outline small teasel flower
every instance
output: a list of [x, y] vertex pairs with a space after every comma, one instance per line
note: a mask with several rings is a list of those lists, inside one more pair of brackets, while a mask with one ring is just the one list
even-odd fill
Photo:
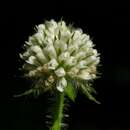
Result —
[[[97, 67], [100, 61], [99, 53], [98, 53], [96, 49], [93, 49], [94, 45], [90, 38], [88, 34], [83, 33], [82, 29], [77, 29], [73, 27], [73, 29], [71, 26], [67, 26], [65, 22], [61, 21], [57, 22], [53, 20], [49, 21], [47, 21], [43, 24], [38, 25], [36, 28], [36, 33], [33, 35], [29, 37], [28, 41], [24, 44], [25, 49], [24, 53], [20, 54], [20, 57], [25, 61], [23, 66], [23, 70], [26, 70], [25, 76], [26, 76], [30, 78], [36, 78], [38, 81], [31, 90], [33, 91], [30, 91], [26, 92], [22, 95], [25, 95], [36, 90], [39, 91], [39, 94], [46, 91], [55, 91], [61, 95], [65, 95], [69, 97], [73, 102], [76, 96], [76, 91], [78, 90], [82, 90], [82, 91], [89, 99], [99, 103], [91, 94], [92, 92], [96, 93], [95, 92], [94, 88], [91, 87], [91, 81], [97, 77]], [[62, 105], [58, 113], [60, 117], [59, 117], [58, 121], [61, 122], [62, 114], [62, 109], [61, 111]], [[55, 120], [53, 125], [52, 130], [56, 130], [54, 129], [60, 130], [60, 125], [59, 127], [55, 125]], [[64, 97], [60, 96], [60, 101], [62, 101]], [[60, 102], [63, 106], [63, 101], [62, 103]]]

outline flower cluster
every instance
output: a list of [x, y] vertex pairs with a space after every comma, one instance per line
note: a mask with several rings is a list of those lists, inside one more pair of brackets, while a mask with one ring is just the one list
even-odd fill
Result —
[[94, 45], [89, 36], [89, 35], [82, 33], [84, 32], [80, 29], [76, 29], [71, 26], [67, 26], [65, 22], [64, 21], [56, 22], [53, 20], [50, 21], [45, 21], [45, 24], [41, 24], [36, 27], [37, 31], [34, 35], [30, 36], [28, 40], [24, 46], [25, 47], [25, 51], [22, 55], [21, 53], [20, 56], [25, 62], [22, 69], [26, 70], [26, 76], [30, 77], [40, 77], [42, 80], [43, 86], [46, 88], [52, 88], [56, 89], [61, 92], [65, 92], [64, 91], [68, 84], [68, 79], [75, 80], [78, 86], [82, 81], [89, 81], [95, 79], [97, 71], [96, 70], [100, 60], [99, 55], [96, 49], [93, 49]]

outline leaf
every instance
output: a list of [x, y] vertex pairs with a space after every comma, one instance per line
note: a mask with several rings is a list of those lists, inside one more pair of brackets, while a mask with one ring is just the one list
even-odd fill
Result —
[[[92, 95], [92, 94], [89, 92], [90, 90], [88, 90], [88, 88], [87, 88], [88, 86], [83, 85], [83, 84], [81, 85], [81, 90], [82, 90], [82, 92], [91, 100], [97, 103], [97, 104], [100, 104], [100, 102], [96, 100]], [[90, 86], [89, 87], [90, 87]], [[90, 88], [89, 89], [90, 89]]]
[[68, 81], [67, 87], [65, 89], [65, 93], [74, 103], [76, 96], [76, 91], [73, 85], [69, 82]]
[[23, 96], [28, 95], [34, 92], [34, 90], [32, 89], [30, 89], [21, 94], [15, 95], [12, 97], [19, 97]]
[[92, 85], [88, 85], [86, 86], [89, 93], [93, 93], [97, 94], [96, 90], [92, 87], [90, 86]]

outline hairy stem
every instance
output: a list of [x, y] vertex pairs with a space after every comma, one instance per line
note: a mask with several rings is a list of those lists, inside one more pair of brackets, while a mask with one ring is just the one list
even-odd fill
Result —
[[54, 120], [51, 130], [61, 130], [61, 127], [63, 115], [64, 101], [64, 93], [58, 93], [56, 104], [56, 108], [54, 112]]

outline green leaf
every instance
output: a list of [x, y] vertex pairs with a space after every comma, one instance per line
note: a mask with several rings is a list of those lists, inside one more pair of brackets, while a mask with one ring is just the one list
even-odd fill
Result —
[[23, 93], [16, 95], [12, 96], [15, 97], [19, 97], [28, 95], [34, 92], [34, 90], [32, 89], [30, 89], [28, 90]]
[[68, 82], [67, 87], [65, 89], [65, 93], [74, 103], [76, 96], [76, 90], [72, 84], [70, 83], [72, 82]]
[[93, 93], [97, 94], [96, 90], [92, 87], [90, 86], [92, 85], [86, 85], [87, 89], [89, 93]]
[[[83, 84], [81, 85], [81, 90], [82, 90], [82, 92], [91, 100], [97, 103], [97, 104], [100, 104], [100, 102], [95, 99], [92, 95], [90, 90], [90, 86], [89, 87], [87, 85], [85, 86], [85, 85], [83, 85]], [[93, 88], [92, 91], [93, 91]], [[88, 87], [88, 88], [87, 87]], [[89, 89], [88, 89], [89, 88]]]

